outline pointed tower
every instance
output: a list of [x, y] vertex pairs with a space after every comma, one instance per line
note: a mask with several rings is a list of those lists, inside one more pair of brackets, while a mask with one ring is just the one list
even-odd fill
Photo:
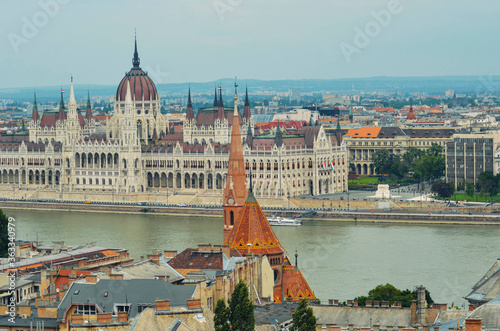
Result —
[[248, 95], [248, 90], [246, 87], [245, 99], [244, 108], [244, 112], [243, 116], [247, 121], [247, 122], [249, 121], [251, 116], [249, 100]]
[[339, 111], [337, 118], [336, 139], [337, 137], [338, 146], [340, 146], [342, 141], [342, 133], [340, 123], [340, 108]]
[[224, 108], [222, 96], [222, 87], [220, 86], [218, 87], [219, 91], [219, 99], [217, 107], [218, 107], [218, 115], [217, 117], [221, 122], [224, 121], [225, 118], [224, 113]]
[[277, 124], [277, 126], [275, 138], [275, 143], [278, 148], [281, 148], [282, 144], [283, 146], [282, 133], [280, 127], [280, 123], [278, 119]]
[[38, 110], [37, 105], [36, 96], [36, 92], [34, 92], [34, 98], [32, 114], [32, 118], [29, 125], [29, 138], [31, 142], [36, 142], [37, 140], [37, 133], [39, 132], [40, 126], [40, 119]]
[[217, 86], [215, 86], [214, 100], [213, 107], [214, 109], [217, 108], [219, 103], [217, 95]]
[[188, 93], [188, 97], [187, 108], [186, 117], [187, 121], [192, 121], [194, 118], [194, 116], [192, 104], [190, 90], [190, 88], [189, 87]]
[[246, 143], [250, 148], [251, 150], [253, 143], [253, 139], [251, 123], [249, 121], [247, 135], [246, 139]]
[[348, 115], [350, 123], [353, 123], [353, 113], [352, 104], [351, 104], [349, 109], [349, 113]]
[[37, 106], [36, 96], [36, 92], [34, 92], [34, 100], [32, 114], [32, 121], [36, 123], [40, 120], [39, 115], [38, 109]]
[[409, 113], [407, 115], [407, 120], [415, 120], [416, 118], [416, 116], [413, 110], [412, 99], [410, 99], [410, 106]]
[[72, 144], [80, 140], [80, 128], [79, 118], [77, 110], [77, 106], [75, 97], [74, 92], [73, 81], [73, 77], [71, 77], [70, 97], [68, 105], [68, 111], [66, 125], [66, 141], [68, 144]]
[[133, 69], [141, 69], [140, 66], [140, 59], [138, 55], [137, 46], [137, 39], [135, 34], [135, 41], [134, 54], [132, 62], [133, 66]]
[[237, 107], [237, 98], [236, 83], [235, 85], [234, 108], [232, 129], [227, 178], [226, 186], [224, 190], [223, 201], [224, 236], [225, 242], [234, 225], [236, 219], [240, 213], [247, 197], [248, 192], [246, 186], [246, 175], [244, 165], [244, 161], [242, 144], [240, 130], [239, 115]]
[[124, 116], [121, 118], [122, 122], [120, 126], [121, 128], [121, 135], [122, 145], [130, 145], [128, 146], [138, 145], [137, 134], [137, 129], [134, 118], [133, 114], [134, 106], [131, 93], [130, 80], [127, 84], [127, 89], [125, 99], [125, 103]]
[[60, 121], [64, 121], [66, 119], [65, 108], [63, 97], [64, 90], [61, 89], [61, 95], [59, 111], [57, 119]]
[[92, 111], [90, 98], [89, 91], [88, 92], [88, 97], [87, 101], [86, 110], [85, 118], [89, 123], [92, 119]]

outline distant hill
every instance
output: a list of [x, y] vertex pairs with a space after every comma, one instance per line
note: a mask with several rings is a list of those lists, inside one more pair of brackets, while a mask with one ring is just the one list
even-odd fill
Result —
[[[292, 88], [299, 88], [301, 92], [326, 91], [336, 91], [346, 93], [373, 92], [373, 91], [390, 92], [398, 91], [404, 94], [415, 92], [424, 92], [432, 95], [437, 94], [442, 94], [449, 89], [454, 89], [456, 93], [483, 93], [487, 92], [495, 94], [500, 93], [500, 76], [444, 76], [440, 77], [386, 77], [352, 78], [327, 80], [315, 79], [291, 80], [273, 80], [269, 81], [250, 79], [238, 79], [240, 93], [247, 85], [250, 93], [258, 91], [272, 90], [278, 92], [286, 92]], [[204, 83], [183, 83], [157, 84], [160, 95], [182, 96], [187, 94], [188, 85], [194, 93], [213, 93], [214, 87], [220, 84], [223, 86], [225, 93], [233, 90], [234, 80], [228, 78]], [[112, 97], [116, 91], [117, 85], [75, 85], [75, 92], [78, 100], [86, 97], [88, 87], [91, 96]], [[14, 99], [16, 101], [32, 101], [34, 87], [26, 87], [24, 88], [8, 88], [0, 89], [0, 98]], [[40, 101], [58, 101], [61, 86], [36, 87], [37, 97]], [[69, 86], [63, 84], [63, 88], [69, 92]]]

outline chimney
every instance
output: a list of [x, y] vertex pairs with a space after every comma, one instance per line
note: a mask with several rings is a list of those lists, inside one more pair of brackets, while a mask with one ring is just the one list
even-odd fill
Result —
[[95, 284], [98, 282], [98, 279], [96, 275], [94, 275], [88, 274], [90, 275], [86, 275], [85, 280], [86, 278], [86, 283], [90, 283]]
[[41, 280], [40, 293], [42, 297], [48, 293], [46, 293], [48, 285], [47, 282], [47, 272], [44, 268], [41, 272]]
[[155, 307], [156, 311], [166, 311], [170, 310], [170, 304], [169, 300], [156, 300], [155, 303]]
[[425, 297], [426, 293], [426, 290], [424, 286], [419, 286], [417, 290], [417, 323], [421, 325], [425, 325], [425, 312], [427, 305]]
[[411, 310], [411, 324], [413, 325], [417, 324], [417, 302], [416, 300], [412, 300], [411, 303], [410, 312]]
[[164, 257], [171, 258], [175, 257], [177, 255], [177, 251], [175, 250], [166, 250], [163, 252], [164, 256]]
[[481, 328], [482, 324], [481, 319], [475, 318], [467, 318], [465, 321], [465, 327], [466, 331], [481, 331]]

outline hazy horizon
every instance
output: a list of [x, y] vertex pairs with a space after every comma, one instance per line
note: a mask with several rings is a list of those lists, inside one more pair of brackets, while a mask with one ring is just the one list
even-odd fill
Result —
[[181, 83], [205, 83], [236, 76], [242, 80], [266, 80], [341, 79], [391, 77], [487, 76], [500, 74], [495, 57], [500, 47], [495, 41], [495, 32], [500, 25], [495, 16], [500, 4], [491, 0], [479, 4], [464, 0], [417, 1], [405, 0], [318, 0], [313, 3], [298, 0], [252, 1], [238, 0], [130, 1], [120, 1], [30, 0], [22, 2], [3, 2], [0, 25], [4, 33], [0, 43], [3, 51], [0, 56], [3, 72], [0, 88], [47, 87], [68, 84], [72, 74], [76, 84], [99, 85], [118, 85], [125, 72], [131, 68], [134, 43], [134, 29], [136, 29], [141, 67], [150, 74], [156, 84]]

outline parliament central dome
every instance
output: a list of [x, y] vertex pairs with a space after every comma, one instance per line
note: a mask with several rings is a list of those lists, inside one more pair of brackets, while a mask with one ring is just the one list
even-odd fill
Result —
[[132, 61], [133, 67], [129, 72], [125, 74], [118, 87], [115, 98], [116, 101], [122, 100], [121, 101], [125, 100], [126, 93], [127, 89], [127, 84], [130, 80], [130, 85], [131, 89], [132, 97], [134, 101], [139, 101], [143, 100], [148, 101], [157, 100], [157, 91], [156, 87], [154, 83], [147, 73], [143, 71], [140, 67], [140, 61], [137, 50], [137, 41], [135, 41], [135, 47], [134, 56]]

